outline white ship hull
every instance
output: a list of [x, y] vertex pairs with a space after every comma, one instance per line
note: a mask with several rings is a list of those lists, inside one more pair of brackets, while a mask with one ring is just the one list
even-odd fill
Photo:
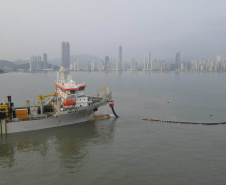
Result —
[[51, 117], [42, 119], [34, 120], [30, 120], [14, 122], [7, 122], [9, 123], [2, 122], [1, 125], [0, 129], [0, 133], [5, 134], [21, 132], [50, 128], [68, 125], [83, 122], [85, 122], [91, 119], [94, 115], [94, 111], [92, 110], [86, 110], [88, 111], [78, 112], [74, 112], [70, 113], [66, 112], [62, 113], [57, 117]]

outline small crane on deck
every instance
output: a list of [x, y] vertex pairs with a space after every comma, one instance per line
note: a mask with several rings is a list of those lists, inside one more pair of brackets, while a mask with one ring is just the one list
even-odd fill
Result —
[[42, 106], [43, 101], [46, 97], [55, 96], [59, 94], [60, 93], [56, 93], [55, 91], [55, 93], [48, 95], [46, 95], [42, 96], [44, 95], [39, 95], [38, 98], [40, 100], [40, 104], [41, 116], [43, 113], [43, 104]]
[[42, 101], [47, 97], [58, 95], [60, 93], [56, 93], [55, 91], [55, 93], [48, 95], [46, 95], [42, 96], [44, 95], [39, 95], [38, 98], [41, 102]]
[[97, 89], [97, 91], [99, 91], [104, 90], [106, 95], [107, 91], [106, 84], [104, 89]]

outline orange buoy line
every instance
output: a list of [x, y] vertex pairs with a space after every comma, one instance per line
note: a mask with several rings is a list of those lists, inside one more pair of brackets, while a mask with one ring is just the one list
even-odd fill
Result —
[[200, 122], [190, 122], [176, 121], [164, 120], [150, 119], [141, 119], [147, 121], [162, 122], [173, 123], [188, 124], [196, 124], [209, 125], [213, 125], [226, 124], [226, 122], [216, 122], [212, 123], [214, 122], [210, 123], [206, 123], [202, 122], [204, 123]]

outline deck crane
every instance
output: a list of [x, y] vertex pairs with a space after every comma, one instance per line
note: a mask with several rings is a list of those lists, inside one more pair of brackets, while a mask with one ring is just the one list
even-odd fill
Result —
[[58, 95], [59, 94], [55, 92], [55, 93], [48, 95], [43, 95], [45, 96], [39, 95], [38, 98], [41, 102], [42, 101], [47, 97]]
[[104, 90], [106, 95], [107, 91], [106, 84], [104, 89], [97, 89], [97, 91]]
[[46, 97], [55, 96], [59, 94], [60, 93], [56, 93], [55, 91], [55, 93], [48, 95], [46, 95], [42, 96], [44, 95], [39, 95], [38, 98], [40, 100], [40, 104], [41, 116], [43, 113], [43, 107], [42, 103], [43, 105], [43, 101]]

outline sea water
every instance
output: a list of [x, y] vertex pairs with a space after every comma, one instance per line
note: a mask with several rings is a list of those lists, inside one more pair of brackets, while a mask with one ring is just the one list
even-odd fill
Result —
[[[203, 125], [190, 125], [143, 121], [144, 118], [178, 121], [203, 122], [222, 122], [226, 121], [225, 107], [226, 99], [225, 73], [183, 73], [138, 72], [72, 72], [73, 78], [76, 82], [86, 82], [86, 95], [97, 95], [96, 89], [102, 88], [106, 85], [111, 89], [115, 104], [115, 111], [120, 117], [116, 119], [112, 116], [110, 119], [81, 123], [63, 127], [0, 136], [0, 184], [88, 184], [108, 185], [123, 184], [160, 184], [165, 185], [200, 184], [211, 185], [226, 184], [226, 150], [225, 146], [226, 136], [226, 125], [207, 126]], [[7, 95], [11, 95], [15, 105], [25, 105], [27, 99], [33, 104], [38, 104], [37, 96], [50, 94], [54, 92], [54, 83], [56, 79], [56, 72], [49, 72], [45, 73], [8, 73], [0, 75], [0, 102], [4, 102]], [[100, 112], [112, 114], [110, 107], [100, 108]]]

